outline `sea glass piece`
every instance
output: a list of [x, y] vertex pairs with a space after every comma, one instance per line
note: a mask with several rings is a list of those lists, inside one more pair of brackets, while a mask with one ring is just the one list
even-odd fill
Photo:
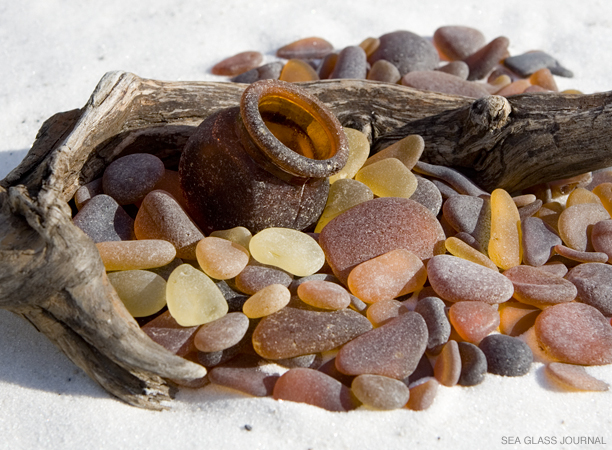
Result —
[[410, 198], [412, 200], [421, 204], [431, 211], [436, 216], [438, 215], [442, 207], [443, 199], [441, 193], [434, 183], [427, 179], [419, 175], [415, 175], [417, 182], [417, 188]]
[[271, 284], [256, 293], [247, 300], [243, 306], [243, 311], [246, 316], [251, 319], [264, 317], [274, 313], [285, 307], [290, 301], [291, 295], [287, 287], [279, 284]]
[[329, 376], [321, 372], [312, 369], [302, 368], [296, 368], [288, 371], [279, 378], [276, 383], [273, 392], [273, 398], [277, 400], [284, 400], [309, 404], [330, 411], [347, 411], [355, 409], [360, 405], [359, 401], [355, 399], [350, 390], [340, 382]]
[[96, 243], [110, 241], [120, 241], [133, 239], [134, 235], [134, 221], [116, 201], [112, 197], [102, 194], [96, 196], [89, 200], [73, 218], [73, 224], [79, 228]]
[[320, 59], [324, 57], [333, 50], [332, 44], [322, 38], [316, 37], [308, 37], [293, 42], [284, 46], [277, 50], [276, 55], [281, 58], [289, 59], [296, 58], [308, 60], [311, 59]]
[[349, 294], [343, 287], [338, 284], [322, 280], [312, 280], [300, 284], [297, 290], [297, 294], [302, 301], [307, 304], [318, 308], [330, 310], [338, 310], [346, 308], [350, 305], [350, 298]]
[[540, 346], [549, 355], [561, 362], [572, 364], [591, 365], [612, 364], [612, 328], [608, 319], [597, 309], [585, 303], [571, 302], [555, 305], [547, 308], [537, 317], [535, 325], [535, 335]]
[[444, 59], [452, 61], [458, 60], [462, 60], [474, 53], [485, 45], [486, 41], [484, 35], [478, 30], [474, 28], [465, 26], [451, 26], [440, 26], [434, 33], [433, 38], [433, 42], [436, 47]]
[[552, 362], [545, 365], [545, 373], [553, 382], [567, 390], [590, 391], [599, 391], [601, 392], [609, 390], [609, 384], [594, 377], [587, 373], [584, 367], [571, 364], [567, 364], [556, 362]]
[[464, 232], [474, 237], [479, 242], [482, 247], [487, 248], [490, 237], [491, 215], [490, 200], [469, 195], [457, 195], [447, 199], [443, 204], [442, 209], [443, 215], [447, 222], [458, 232]]
[[566, 277], [577, 289], [577, 300], [581, 302], [597, 308], [600, 312], [606, 316], [612, 316], [612, 265], [599, 263], [588, 263], [578, 265], [569, 271]]
[[206, 352], [212, 352], [221, 351], [231, 347], [239, 343], [246, 333], [249, 327], [249, 319], [245, 314], [238, 312], [231, 312], [218, 319], [200, 326], [194, 337], [194, 345], [199, 351]]
[[296, 82], [315, 81], [319, 79], [318, 75], [311, 65], [301, 59], [290, 59], [284, 66], [279, 77], [279, 80], [289, 82]]
[[426, 379], [423, 379], [413, 385], [410, 386], [410, 397], [406, 408], [416, 411], [420, 411], [428, 409], [433, 403], [438, 390], [439, 384], [435, 378], [430, 378]]
[[335, 356], [329, 360], [320, 366], [317, 370], [324, 373], [341, 382], [344, 386], [350, 387], [353, 381], [357, 377], [343, 374], [338, 371], [335, 365]]
[[220, 290], [210, 278], [201, 271], [188, 264], [182, 264], [173, 271], [167, 282], [166, 297], [169, 311], [179, 324], [186, 327], [204, 324], [215, 320], [228, 313], [228, 304]]
[[253, 258], [261, 263], [278, 267], [294, 275], [301, 276], [308, 276], [318, 271], [323, 265], [325, 261], [325, 256], [320, 246], [312, 237], [305, 233], [293, 229], [272, 227], [262, 230], [253, 237], [249, 244], [249, 249]]
[[449, 340], [443, 347], [434, 365], [434, 375], [440, 384], [449, 387], [455, 386], [458, 382], [461, 374], [461, 358], [456, 340]]
[[207, 237], [199, 241], [196, 247], [196, 255], [199, 265], [206, 274], [212, 278], [223, 280], [236, 277], [246, 266], [249, 261], [249, 252], [242, 246], [226, 239], [215, 237]]
[[573, 261], [576, 261], [582, 263], [606, 263], [608, 260], [608, 256], [606, 253], [602, 253], [593, 251], [580, 251], [572, 249], [563, 245], [557, 245], [553, 248], [556, 254]]
[[143, 270], [126, 270], [124, 271], [114, 272], [107, 274], [109, 280], [127, 309], [133, 317], [144, 317], [152, 315], [160, 311], [166, 304], [166, 281], [160, 276], [154, 273]]
[[344, 345], [336, 356], [336, 366], [340, 372], [350, 375], [371, 374], [381, 375], [400, 380], [404, 379], [414, 371], [427, 346], [427, 327], [422, 316], [414, 312], [407, 312], [381, 326], [361, 335]]
[[605, 253], [608, 257], [608, 261], [612, 261], [612, 220], [604, 220], [593, 225], [591, 232], [591, 238], [593, 247], [595, 251]]
[[491, 195], [491, 233], [488, 248], [489, 258], [499, 267], [504, 270], [511, 268], [520, 264], [522, 256], [520, 242], [520, 218], [517, 207], [508, 193], [502, 189], [495, 189]]
[[449, 318], [450, 322], [462, 339], [473, 344], [477, 344], [499, 326], [500, 322], [499, 314], [496, 308], [491, 305], [482, 302], [472, 301], [460, 301], [452, 305], [449, 311]]
[[497, 266], [485, 255], [463, 241], [455, 237], [448, 237], [445, 242], [445, 247], [448, 252], [454, 256], [476, 263], [493, 270], [498, 271]]
[[333, 184], [338, 180], [343, 179], [349, 179], [353, 178], [368, 158], [370, 150], [370, 145], [367, 136], [360, 131], [345, 127], [343, 129], [347, 137], [349, 148], [349, 157], [347, 162], [343, 168], [337, 173], [329, 178], [329, 182]]
[[165, 169], [164, 165], [161, 159], [152, 154], [142, 153], [134, 153], [117, 159], [107, 166], [104, 172], [103, 179], [103, 185], [104, 193], [112, 197], [121, 205], [133, 204], [141, 200], [151, 191], [164, 175]]
[[414, 311], [420, 314], [424, 319], [427, 325], [428, 335], [427, 351], [433, 353], [437, 353], [440, 349], [449, 339], [451, 332], [451, 326], [445, 310], [446, 306], [440, 298], [434, 297], [425, 297], [417, 302]]
[[339, 179], [331, 185], [327, 202], [315, 229], [315, 232], [320, 233], [323, 228], [333, 219], [337, 216], [354, 206], [374, 198], [374, 196], [370, 188], [361, 182], [351, 179]]
[[334, 273], [341, 282], [345, 283], [351, 270], [360, 263], [399, 248], [404, 248], [415, 254], [422, 260], [433, 257], [434, 251], [446, 237], [437, 219], [427, 208], [412, 200], [400, 198], [377, 198], [357, 205], [337, 217], [323, 228], [319, 237], [319, 242]]
[[372, 37], [368, 37], [363, 40], [359, 45], [365, 52], [368, 57], [380, 46], [380, 41], [378, 38]]
[[476, 263], [449, 255], [436, 255], [428, 261], [427, 270], [430, 284], [438, 295], [443, 299], [451, 302], [466, 301], [478, 301], [491, 304], [502, 303], [508, 300], [512, 297], [514, 289], [511, 281], [500, 273]]
[[593, 193], [597, 195], [601, 201], [607, 212], [612, 216], [612, 182], [606, 182], [598, 185], [593, 189]]
[[396, 66], [389, 62], [381, 59], [375, 62], [368, 73], [367, 78], [369, 80], [391, 83], [396, 84], [401, 78], [399, 71]]
[[572, 72], [565, 68], [552, 56], [542, 51], [531, 51], [518, 55], [509, 57], [504, 59], [503, 64], [516, 73], [523, 77], [527, 77], [534, 73], [541, 68], [548, 68], [552, 74], [567, 77], [571, 77], [573, 76]]
[[176, 248], [178, 257], [191, 260], [196, 260], [196, 245], [204, 236], [180, 205], [170, 194], [161, 190], [155, 190], [147, 194], [140, 207], [134, 224], [135, 234], [138, 239], [159, 239], [171, 242]]
[[364, 164], [366, 166], [387, 158], [395, 158], [402, 162], [408, 169], [412, 169], [420, 158], [424, 150], [425, 146], [423, 138], [418, 135], [410, 135], [385, 148], [368, 158]]
[[522, 303], [542, 308], [555, 304], [573, 301], [576, 297], [577, 293], [576, 287], [570, 281], [558, 276], [527, 265], [520, 265], [504, 271], [503, 275], [513, 282], [514, 290], [513, 297]]
[[542, 205], [540, 209], [534, 216], [539, 218], [543, 220], [554, 232], [558, 234], [558, 220], [560, 215], [564, 208], [557, 202], [549, 202]]
[[487, 369], [489, 373], [506, 376], [523, 376], [529, 372], [533, 359], [533, 353], [527, 344], [518, 338], [499, 334], [493, 334], [483, 339], [479, 345], [487, 360]]
[[533, 73], [529, 78], [529, 81], [533, 84], [541, 87], [549, 91], [558, 92], [559, 90], [555, 80], [549, 68], [542, 68]]
[[194, 336], [198, 329], [198, 326], [184, 327], [178, 324], [168, 310], [161, 314], [141, 327], [142, 330], [154, 341], [171, 352], [180, 356], [185, 356], [195, 351], [194, 340]]
[[247, 228], [240, 226], [229, 229], [223, 230], [216, 230], [210, 233], [209, 237], [216, 237], [228, 240], [237, 244], [241, 246], [248, 251], [249, 244], [252, 237], [252, 234]]
[[352, 269], [348, 277], [347, 282], [351, 293], [367, 303], [374, 303], [381, 300], [392, 299], [415, 291], [422, 288], [427, 278], [427, 274], [424, 264], [418, 256], [406, 249], [400, 248], [361, 263]]
[[514, 95], [518, 95], [524, 93], [528, 89], [532, 87], [530, 81], [525, 79], [521, 79], [514, 81], [496, 92], [496, 95], [507, 97]]
[[467, 80], [479, 80], [485, 78], [508, 54], [509, 39], [503, 36], [501, 36], [496, 38], [469, 56], [462, 60], [469, 66], [470, 72]]
[[176, 255], [176, 249], [171, 243], [161, 240], [133, 240], [131, 241], [110, 241], [97, 243], [96, 246], [107, 271], [147, 269], [161, 267], [168, 264], [174, 260]]
[[263, 54], [257, 51], [245, 51], [232, 56], [221, 61], [213, 66], [211, 70], [212, 74], [216, 75], [233, 76], [237, 75], [257, 67], [263, 62]]
[[592, 203], [582, 203], [566, 208], [560, 215], [558, 221], [558, 226], [560, 237], [567, 246], [575, 250], [582, 251], [593, 251], [593, 247], [590, 238], [590, 232], [593, 225], [600, 221], [610, 219], [610, 216], [604, 207], [600, 205]]
[[398, 380], [378, 375], [363, 374], [356, 377], [352, 382], [351, 389], [354, 395], [365, 405], [372, 408], [380, 410], [393, 410], [401, 408], [407, 404], [410, 393], [409, 388], [402, 382]]
[[184, 197], [183, 192], [180, 186], [179, 173], [178, 171], [170, 170], [166, 169], [163, 176], [157, 183], [154, 188], [168, 192], [172, 196], [176, 199], [179, 204], [185, 209], [186, 207], [186, 201]]
[[342, 79], [365, 79], [367, 72], [367, 58], [364, 49], [358, 46], [348, 46], [340, 51], [334, 69], [329, 78]]
[[320, 65], [317, 70], [320, 79], [329, 79], [333, 71], [338, 58], [338, 53], [328, 53], [322, 60]]
[[247, 295], [252, 295], [264, 288], [272, 284], [279, 284], [288, 287], [293, 281], [291, 275], [284, 271], [274, 267], [255, 265], [247, 265], [235, 279], [236, 288]]
[[316, 311], [296, 308], [288, 306], [278, 312], [263, 318], [257, 326], [253, 334], [253, 347], [258, 354], [267, 359], [281, 359], [332, 350], [362, 334], [372, 329], [372, 325], [366, 317], [350, 309], [346, 309], [335, 311]]
[[433, 44], [426, 39], [414, 33], [407, 31], [401, 30], [385, 34], [379, 37], [380, 45], [367, 60], [372, 64], [381, 59], [387, 60], [396, 66], [402, 76], [411, 71], [428, 70], [432, 70], [436, 68], [439, 62], [439, 58], [438, 53]]
[[504, 74], [493, 77], [495, 78], [490, 78], [497, 72], [494, 70], [489, 78], [489, 83], [488, 81], [487, 89], [489, 89], [490, 93], [495, 95], [499, 92], [504, 88], [512, 83], [512, 78], [508, 75]]
[[74, 198], [75, 204], [78, 210], [82, 209], [83, 206], [93, 197], [104, 193], [102, 183], [102, 178], [98, 178], [80, 187], [75, 193]]
[[249, 84], [257, 81], [271, 79], [278, 80], [284, 64], [279, 61], [274, 61], [247, 71], [233, 77], [230, 81], [238, 83], [244, 83]]
[[543, 204], [542, 200], [538, 199], [533, 202], [527, 205], [518, 208], [518, 210], [521, 221], [528, 217], [532, 217], [535, 213], [539, 211], [539, 210]]
[[427, 71], [420, 71], [410, 72], [403, 76], [400, 84], [418, 89], [453, 95], [459, 95], [474, 98], [479, 98], [490, 95], [488, 91], [484, 85], [472, 82], [442, 71], [431, 70]]
[[236, 358], [223, 364], [217, 366], [209, 370], [208, 377], [213, 384], [225, 386], [257, 397], [263, 397], [272, 395], [274, 386], [280, 375], [260, 365], [264, 360], [255, 355], [241, 355], [240, 358]]
[[368, 186], [377, 197], [393, 197], [410, 198], [416, 189], [417, 181], [414, 175], [402, 162], [395, 158], [386, 158], [360, 169], [355, 176], [355, 180], [359, 181]]
[[[465, 62], [461, 61], [451, 61], [451, 62], [435, 70], [442, 72], [452, 75], [463, 80], [467, 80], [469, 73], [469, 67]], [[487, 88], [487, 86], [484, 87]]]
[[510, 301], [504, 303], [499, 306], [500, 324], [499, 328], [502, 334], [504, 334], [515, 337], [524, 333], [533, 326], [537, 317], [541, 311], [539, 308], [515, 301]]
[[466, 342], [458, 342], [458, 348], [460, 356], [461, 370], [459, 379], [457, 383], [462, 386], [472, 386], [477, 385], [484, 381], [488, 366], [485, 354], [474, 344]]
[[382, 300], [372, 304], [367, 308], [366, 315], [374, 327], [378, 327], [398, 316], [409, 311], [401, 301], [390, 299]]
[[436, 178], [450, 185], [453, 189], [462, 194], [478, 197], [488, 198], [490, 194], [479, 187], [472, 181], [460, 172], [452, 168], [440, 165], [430, 164], [419, 160], [413, 167], [414, 172]]
[[561, 238], [555, 233], [553, 229], [549, 226], [541, 219], [537, 217], [528, 217], [521, 220], [521, 242], [523, 250], [523, 263], [532, 266], [538, 267], [543, 265], [548, 261], [552, 254], [552, 249], [557, 245], [562, 243]]
[[434, 377], [433, 367], [426, 353], [421, 357], [416, 368], [413, 373], [409, 375], [409, 377], [402, 380], [406, 385], [411, 386], [423, 378]]

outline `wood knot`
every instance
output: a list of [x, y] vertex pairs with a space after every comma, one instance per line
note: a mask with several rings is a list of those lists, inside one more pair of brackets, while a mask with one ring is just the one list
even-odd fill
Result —
[[477, 127], [490, 132], [498, 130], [503, 127], [508, 123], [511, 110], [511, 106], [505, 97], [492, 95], [478, 99], [470, 106], [469, 117], [470, 121]]

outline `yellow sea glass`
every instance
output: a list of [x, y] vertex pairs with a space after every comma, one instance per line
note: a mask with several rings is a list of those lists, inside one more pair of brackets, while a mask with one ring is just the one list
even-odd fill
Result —
[[323, 265], [325, 261], [325, 256], [319, 244], [309, 235], [297, 230], [286, 228], [277, 228], [273, 227], [262, 230], [251, 239], [249, 249], [253, 258], [261, 263], [278, 267], [294, 275], [301, 276], [308, 276], [318, 271]]
[[415, 191], [418, 183], [416, 178], [406, 166], [396, 158], [387, 158], [362, 168], [356, 175], [355, 179], [363, 183], [369, 187], [376, 196], [381, 197], [392, 197], [409, 198]]
[[401, 161], [408, 169], [412, 169], [420, 158], [424, 150], [424, 141], [422, 137], [418, 135], [410, 135], [385, 148], [367, 159], [364, 165], [364, 167], [387, 158], [395, 158]]
[[166, 304], [166, 282], [160, 275], [144, 270], [126, 270], [107, 274], [109, 280], [129, 312], [134, 317], [145, 317], [159, 312]]
[[568, 197], [566, 201], [566, 208], [577, 204], [586, 203], [591, 203], [602, 204], [598, 196], [592, 192], [582, 187], [578, 187], [571, 192]]
[[445, 242], [445, 247], [448, 252], [454, 256], [476, 263], [494, 270], [498, 271], [498, 268], [493, 261], [483, 254], [460, 239], [453, 237], [448, 237]]
[[349, 147], [349, 156], [347, 162], [340, 172], [328, 178], [332, 184], [341, 179], [352, 179], [364, 164], [369, 155], [370, 149], [370, 145], [366, 135], [360, 131], [344, 127], [344, 131], [348, 141]]
[[240, 226], [229, 229], [223, 230], [218, 230], [211, 232], [209, 236], [222, 238], [233, 242], [240, 245], [248, 250], [250, 239], [252, 238], [252, 234], [247, 228]]
[[520, 227], [520, 217], [516, 206], [511, 196], [504, 189], [495, 189], [491, 195], [491, 234], [488, 249], [489, 258], [500, 268], [504, 270], [521, 264]]
[[176, 249], [174, 245], [168, 241], [153, 239], [148, 239], [144, 240], [112, 241], [96, 243], [97, 247], [104, 265], [107, 271], [149, 269], [163, 266], [170, 263], [176, 256]]
[[248, 299], [243, 306], [243, 313], [248, 317], [252, 319], [264, 317], [278, 311], [284, 307], [289, 303], [291, 296], [289, 289], [281, 284], [272, 284], [262, 289]]
[[242, 246], [226, 239], [210, 236], [199, 241], [196, 247], [196, 255], [199, 265], [206, 274], [211, 277], [220, 280], [224, 280], [236, 277], [246, 266], [249, 261], [249, 252]]
[[319, 233], [328, 222], [343, 212], [360, 203], [373, 199], [373, 194], [371, 189], [364, 184], [356, 180], [350, 179], [341, 179], [331, 185], [326, 205], [324, 210], [315, 228], [315, 232]]
[[180, 325], [186, 327], [199, 325], [213, 321], [228, 313], [228, 305], [220, 290], [206, 274], [188, 264], [182, 264], [173, 271], [168, 279], [166, 290], [166, 298], [170, 314]]

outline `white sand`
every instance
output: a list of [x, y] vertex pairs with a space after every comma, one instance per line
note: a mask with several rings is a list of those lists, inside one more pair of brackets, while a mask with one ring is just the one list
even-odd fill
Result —
[[[587, 93], [611, 90], [612, 3], [586, 0], [496, 2], [495, 6], [485, 7], [489, 2], [448, 0], [435, 2], [377, 1], [334, 2], [321, 0], [302, 2], [272, 0], [260, 2], [242, 0], [165, 2], [158, 0], [76, 2], [53, 0], [0, 2], [0, 179], [22, 160], [43, 121], [54, 113], [83, 106], [99, 79], [107, 71], [121, 69], [149, 78], [168, 80], [214, 80], [208, 69], [223, 58], [245, 50], [261, 50], [271, 61], [276, 48], [296, 39], [313, 35], [325, 37], [338, 48], [358, 43], [365, 38], [404, 28], [428, 37], [441, 25], [460, 24], [479, 28], [489, 40], [503, 34], [510, 39], [512, 55], [537, 48], [549, 52], [575, 73], [575, 79], [556, 79], [562, 89], [572, 87]], [[566, 448], [608, 448], [612, 443], [611, 393], [568, 393], [556, 391], [545, 381], [541, 364], [534, 364], [528, 377], [510, 378], [489, 375], [483, 384], [470, 388], [441, 388], [432, 408], [419, 413], [410, 411], [378, 412], [362, 409], [344, 414], [332, 413], [302, 404], [250, 398], [228, 389], [208, 387], [200, 391], [181, 390], [170, 411], [158, 413], [132, 408], [109, 396], [21, 318], [0, 310], [0, 448], [75, 449], [98, 448], [322, 449], [391, 448], [421, 449]], [[601, 437], [606, 445], [560, 445], [566, 436], [576, 439]], [[589, 372], [612, 384], [612, 366], [588, 368]], [[558, 445], [530, 444], [544, 438], [555, 439]]]

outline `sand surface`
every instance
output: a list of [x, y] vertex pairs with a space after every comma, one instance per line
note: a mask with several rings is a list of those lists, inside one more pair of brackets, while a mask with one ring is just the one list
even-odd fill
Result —
[[[429, 37], [441, 25], [458, 24], [479, 28], [489, 40], [503, 34], [510, 39], [513, 56], [536, 48], [549, 52], [576, 74], [573, 79], [556, 78], [561, 89], [575, 88], [587, 93], [611, 90], [612, 3], [601, 1], [530, 1], [496, 2], [447, 0], [427, 2], [381, 1], [337, 2], [318, 0], [308, 2], [231, 0], [200, 2], [189, 0], [169, 2], [158, 0], [72, 2], [56, 0], [0, 2], [0, 179], [24, 158], [43, 121], [55, 113], [83, 106], [105, 71], [126, 70], [143, 77], [164, 80], [221, 80], [209, 73], [212, 65], [226, 57], [245, 50], [260, 50], [272, 62], [276, 48], [301, 37], [322, 36], [339, 48], [360, 43], [364, 38], [404, 29]], [[182, 389], [168, 411], [152, 412], [130, 407], [107, 394], [24, 320], [2, 309], [0, 319], [0, 449], [93, 449], [98, 448], [163, 449], [386, 449], [609, 448], [612, 444], [611, 393], [568, 393], [558, 391], [545, 380], [541, 363], [536, 363], [526, 377], [510, 378], [488, 375], [484, 384], [469, 388], [441, 388], [433, 406], [425, 412], [408, 411], [378, 412], [363, 408], [346, 414], [332, 413], [302, 404], [251, 398], [231, 390], [212, 386], [199, 391]], [[587, 368], [590, 373], [612, 384], [612, 366]]]

